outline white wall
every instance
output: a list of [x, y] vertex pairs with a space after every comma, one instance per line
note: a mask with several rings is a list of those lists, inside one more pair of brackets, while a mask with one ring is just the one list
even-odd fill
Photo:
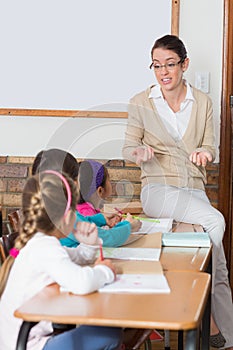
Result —
[[[209, 72], [210, 77], [209, 94], [213, 102], [217, 146], [219, 145], [220, 129], [220, 113], [222, 78], [222, 55], [223, 33], [224, 0], [181, 0], [180, 17], [180, 25], [179, 36], [185, 43], [190, 59], [190, 65], [185, 77], [195, 86], [195, 72]], [[218, 162], [218, 156], [216, 160]]]
[[151, 82], [151, 74], [148, 68], [150, 61], [150, 49], [155, 38], [170, 31], [171, 25], [171, 0], [145, 0], [141, 1], [129, 0], [30, 0], [7, 0], [0, 3], [1, 20], [0, 22], [1, 44], [0, 67], [1, 71], [0, 87], [1, 91], [0, 98], [0, 107], [52, 109], [87, 109], [104, 104], [119, 103], [127, 103], [130, 97]]
[[[128, 17], [123, 16], [127, 29], [126, 43], [123, 50], [117, 56], [118, 63], [110, 64], [107, 75], [97, 79], [98, 83], [94, 89], [88, 87], [83, 96], [88, 96], [91, 105], [83, 100], [82, 104], [76, 97], [81, 91], [76, 91], [65, 106], [62, 98], [71, 81], [75, 85], [75, 81], [72, 77], [72, 73], [66, 74], [70, 64], [63, 66], [64, 58], [61, 43], [66, 44], [58, 23], [63, 23], [60, 28], [66, 28], [62, 21], [68, 21], [70, 30], [74, 27], [74, 22], [79, 20], [78, 11], [69, 18], [67, 11], [63, 17], [55, 16], [57, 10], [62, 7], [63, 0], [46, 2], [47, 6], [53, 3], [53, 8], [47, 7], [50, 14], [56, 17], [55, 29], [50, 22], [51, 17], [45, 16], [40, 10], [39, 3], [45, 4], [44, 0], [36, 3], [37, 7], [29, 6], [30, 11], [36, 10], [40, 14], [41, 24], [38, 20], [33, 23], [32, 19], [28, 22], [26, 14], [22, 13], [23, 17], [18, 15], [22, 9], [22, 3], [26, 4], [29, 0], [22, 0], [21, 5], [12, 11], [12, 5], [19, 6], [18, 0], [9, 0], [0, 8], [3, 20], [0, 24], [0, 32], [6, 34], [3, 39], [9, 35], [11, 39], [15, 37], [20, 41], [20, 35], [26, 35], [28, 41], [21, 47], [20, 42], [15, 46], [10, 45], [11, 41], [3, 41], [7, 46], [9, 55], [7, 61], [3, 53], [0, 57], [1, 76], [0, 83], [0, 107], [56, 108], [52, 105], [46, 104], [55, 101], [57, 108], [75, 109], [126, 110], [128, 97], [145, 88], [154, 81], [153, 72], [147, 69], [150, 59], [150, 48], [157, 37], [170, 32], [170, 12], [166, 16], [158, 5], [159, 0], [145, 0], [151, 3], [149, 7], [141, 0], [140, 5], [147, 10], [146, 14], [139, 13], [139, 7], [133, 6], [134, 0], [120, 1], [121, 5], [130, 5], [126, 9], [129, 13]], [[18, 155], [33, 156], [40, 150], [44, 148], [57, 147], [68, 149], [78, 157], [113, 158], [121, 158], [121, 149], [123, 141], [126, 120], [82, 119], [19, 117], [6, 117], [0, 116], [0, 155]], [[186, 77], [191, 83], [195, 84], [195, 72], [199, 71], [210, 72], [210, 95], [213, 100], [217, 139], [219, 139], [222, 55], [223, 0], [181, 0], [180, 19], [180, 36], [186, 45], [191, 62]], [[49, 63], [51, 70], [50, 81], [47, 85], [41, 65], [35, 63], [36, 45], [45, 26], [49, 24], [53, 30], [53, 35], [58, 34], [55, 44], [52, 44], [54, 37], [50, 37], [51, 46], [47, 46], [49, 54], [53, 48], [56, 54], [53, 62], [48, 54], [43, 60]], [[26, 50], [30, 55], [32, 49], [31, 59], [26, 62], [29, 68], [29, 72], [36, 73], [36, 81], [40, 86], [39, 91], [35, 94], [36, 85], [29, 75], [26, 81], [26, 86], [20, 85], [24, 83], [22, 65], [21, 49]], [[113, 85], [109, 90], [114, 93], [115, 98], [100, 92], [101, 85], [106, 86], [106, 79], [112, 78], [112, 72], [117, 73]], [[96, 30], [88, 23], [83, 26], [83, 32], [90, 30], [89, 37]], [[140, 30], [145, 30], [143, 35], [132, 31], [131, 22], [137, 25]], [[51, 91], [50, 82], [55, 83], [58, 88], [55, 96], [50, 95]], [[19, 79], [13, 83], [11, 79], [7, 79], [12, 72], [19, 75]], [[125, 89], [126, 82], [130, 88], [124, 96], [115, 92]], [[88, 77], [92, 76], [94, 66], [98, 74], [98, 64], [92, 66], [92, 59]], [[64, 45], [64, 50], [71, 59], [73, 54]], [[121, 13], [117, 12], [117, 23], [121, 23]], [[122, 74], [120, 63], [126, 68], [126, 73]], [[38, 99], [34, 101], [32, 97], [27, 99], [32, 92]], [[98, 51], [94, 44], [93, 52], [95, 58]], [[86, 50], [79, 51], [75, 41], [73, 44], [77, 51], [82, 53]], [[130, 70], [138, 57], [137, 66]], [[76, 0], [69, 0], [68, 4], [74, 4]], [[30, 35], [30, 24], [34, 32]], [[158, 25], [158, 20], [166, 27]], [[75, 62], [79, 62], [77, 53]], [[24, 105], [30, 100], [32, 104]], [[19, 24], [14, 27], [15, 20]], [[109, 36], [108, 45], [112, 41]], [[90, 47], [90, 39], [86, 47]], [[10, 15], [14, 17], [9, 22]], [[15, 68], [14, 62], [19, 62]], [[154, 9], [150, 6], [153, 1]], [[103, 149], [107, 150], [106, 154]]]

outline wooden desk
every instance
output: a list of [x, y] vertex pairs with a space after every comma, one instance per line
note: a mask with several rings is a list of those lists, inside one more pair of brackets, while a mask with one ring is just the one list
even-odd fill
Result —
[[[198, 336], [198, 329], [201, 324], [205, 310], [207, 310], [205, 316], [209, 318], [209, 308], [205, 309], [208, 303], [210, 291], [210, 275], [206, 273], [201, 273], [190, 271], [169, 271], [165, 273], [169, 284], [171, 288], [171, 293], [167, 294], [102, 293], [97, 292], [84, 296], [73, 295], [65, 292], [61, 293], [59, 287], [55, 284], [47, 287], [41, 292], [23, 305], [15, 312], [15, 316], [24, 320], [20, 331], [16, 350], [22, 350], [27, 348], [22, 346], [27, 338], [30, 327], [41, 320], [47, 320], [55, 323], [112, 326], [139, 328], [178, 330], [185, 330], [187, 333], [185, 348], [191, 350], [196, 348]], [[202, 331], [205, 326], [205, 322], [202, 323]], [[203, 345], [207, 346], [203, 340]]]
[[[208, 271], [211, 267], [210, 268], [211, 260], [211, 248], [207, 248], [179, 247], [163, 247], [162, 250], [161, 258], [160, 260], [164, 270], [183, 270], [204, 271]], [[199, 225], [196, 225], [184, 223], [178, 223], [174, 225], [173, 232], [203, 232], [203, 228]]]
[[188, 247], [190, 248], [182, 247], [163, 247], [160, 259], [162, 266], [164, 271], [175, 270], [179, 270], [204, 271], [209, 271], [210, 267], [211, 257], [211, 248], [194, 248]]
[[[204, 247], [200, 248], [194, 247], [162, 247], [160, 261], [164, 271], [175, 270], [179, 270], [204, 271], [209, 271], [211, 266], [211, 247]], [[157, 234], [152, 234], [144, 235], [138, 240], [127, 245], [127, 247], [143, 247], [147, 248], [152, 247], [154, 242], [157, 237], [158, 232]], [[185, 224], [186, 226], [189, 225], [187, 231], [190, 232], [193, 225]], [[157, 236], [153, 238], [152, 235], [156, 235]], [[146, 263], [143, 261], [142, 265]], [[184, 228], [183, 225], [180, 229]], [[176, 232], [182, 232], [181, 230]], [[179, 228], [177, 226], [177, 231]]]
[[[164, 271], [171, 271], [184, 270], [191, 271], [208, 272], [211, 274], [212, 267], [212, 263], [211, 254], [212, 248], [179, 247], [163, 247], [162, 250], [160, 260], [162, 267]], [[201, 226], [184, 223], [177, 223], [173, 228], [173, 232], [202, 232], [203, 230]], [[139, 272], [147, 271], [152, 273], [151, 269], [156, 268], [147, 262], [143, 261], [144, 262], [135, 262], [136, 269], [139, 269]], [[142, 237], [143, 241], [139, 240], [134, 243], [130, 244], [129, 247], [138, 247], [143, 244], [144, 247], [150, 246], [151, 242], [147, 246], [148, 242], [149, 235]], [[206, 319], [206, 325], [204, 338], [206, 343], [204, 347], [208, 348], [210, 325], [210, 319]], [[178, 330], [178, 348], [181, 349], [183, 348], [183, 332]], [[165, 348], [170, 348], [169, 335], [169, 331], [165, 329], [165, 335], [164, 339], [165, 343]], [[121, 270], [125, 268], [124, 262], [118, 262], [117, 263]], [[209, 309], [210, 307], [210, 299], [209, 301]], [[156, 262], [153, 263], [156, 265]]]

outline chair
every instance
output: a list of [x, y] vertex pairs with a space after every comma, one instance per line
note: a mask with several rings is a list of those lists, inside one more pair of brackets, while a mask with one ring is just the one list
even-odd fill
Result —
[[14, 243], [16, 238], [18, 237], [19, 233], [17, 232], [13, 232], [7, 235], [3, 235], [2, 238], [2, 244], [5, 256], [6, 258], [9, 255], [10, 249], [14, 247]]
[[[144, 350], [151, 350], [151, 343], [149, 337], [153, 330], [147, 329], [133, 329], [129, 328], [124, 330], [124, 342], [125, 350], [136, 350], [140, 348], [144, 343]], [[7, 235], [3, 235], [3, 248], [5, 256], [8, 256], [10, 249], [14, 246], [14, 242], [18, 235], [19, 226], [22, 215], [20, 210], [17, 210], [8, 214], [8, 220], [9, 218], [11, 232]], [[53, 326], [54, 330], [54, 334], [58, 334], [75, 327], [74, 325], [56, 324], [54, 322]]]
[[10, 232], [8, 233], [14, 232], [18, 232], [19, 230], [20, 221], [22, 216], [21, 210], [19, 210], [21, 209], [17, 210], [8, 214], [8, 219], [10, 223]]
[[5, 260], [6, 259], [5, 250], [4, 250], [2, 238], [0, 238], [0, 264], [2, 264]]
[[21, 210], [19, 209], [8, 214], [8, 219], [10, 224], [8, 227], [9, 234], [3, 235], [2, 238], [2, 243], [5, 255], [6, 258], [9, 254], [10, 249], [14, 247], [14, 244], [15, 240], [18, 236], [19, 232], [19, 228], [21, 217], [22, 217]]
[[130, 328], [126, 328], [124, 329], [123, 340], [123, 349], [126, 350], [138, 350], [143, 344], [145, 350], [150, 350], [152, 349], [151, 345], [150, 336], [153, 331], [152, 329], [138, 329]]

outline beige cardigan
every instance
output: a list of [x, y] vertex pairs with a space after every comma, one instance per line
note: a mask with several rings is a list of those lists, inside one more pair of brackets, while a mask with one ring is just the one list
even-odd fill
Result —
[[216, 151], [215, 146], [215, 135], [214, 131], [212, 102], [208, 96], [196, 88], [192, 88], [194, 99], [190, 120], [186, 131], [182, 139], [178, 141], [174, 140], [167, 130], [159, 116], [152, 99], [148, 99], [151, 87], [133, 97], [130, 101], [128, 112], [128, 121], [123, 149], [123, 157], [130, 161], [135, 162], [135, 156], [131, 155], [135, 148], [142, 145], [149, 145], [154, 149], [155, 157], [150, 161], [141, 164], [141, 174], [142, 186], [148, 183], [160, 183], [180, 187], [186, 187], [198, 189], [203, 189], [206, 182], [206, 170], [201, 166], [197, 166], [189, 161], [189, 155], [194, 151], [206, 150], [210, 152], [214, 160]]

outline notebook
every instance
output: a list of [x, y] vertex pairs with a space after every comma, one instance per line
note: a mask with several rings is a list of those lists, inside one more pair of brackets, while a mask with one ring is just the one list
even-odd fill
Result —
[[209, 247], [211, 246], [211, 242], [209, 236], [207, 232], [168, 232], [162, 234], [162, 245], [165, 246], [194, 247]]
[[135, 293], [170, 293], [170, 288], [167, 281], [166, 277], [162, 274], [119, 274], [114, 282], [106, 285], [99, 289], [99, 292], [120, 293], [118, 292], [128, 293], [126, 292]]
[[150, 234], [156, 232], [168, 232], [172, 230], [173, 219], [171, 218], [159, 218], [161, 219], [139, 217], [137, 218], [141, 221], [142, 225], [139, 231], [133, 233], [138, 234]]
[[159, 261], [160, 256], [161, 252], [161, 248], [131, 248], [121, 247], [115, 248], [103, 247], [103, 254], [104, 258], [111, 259], [135, 260]]

